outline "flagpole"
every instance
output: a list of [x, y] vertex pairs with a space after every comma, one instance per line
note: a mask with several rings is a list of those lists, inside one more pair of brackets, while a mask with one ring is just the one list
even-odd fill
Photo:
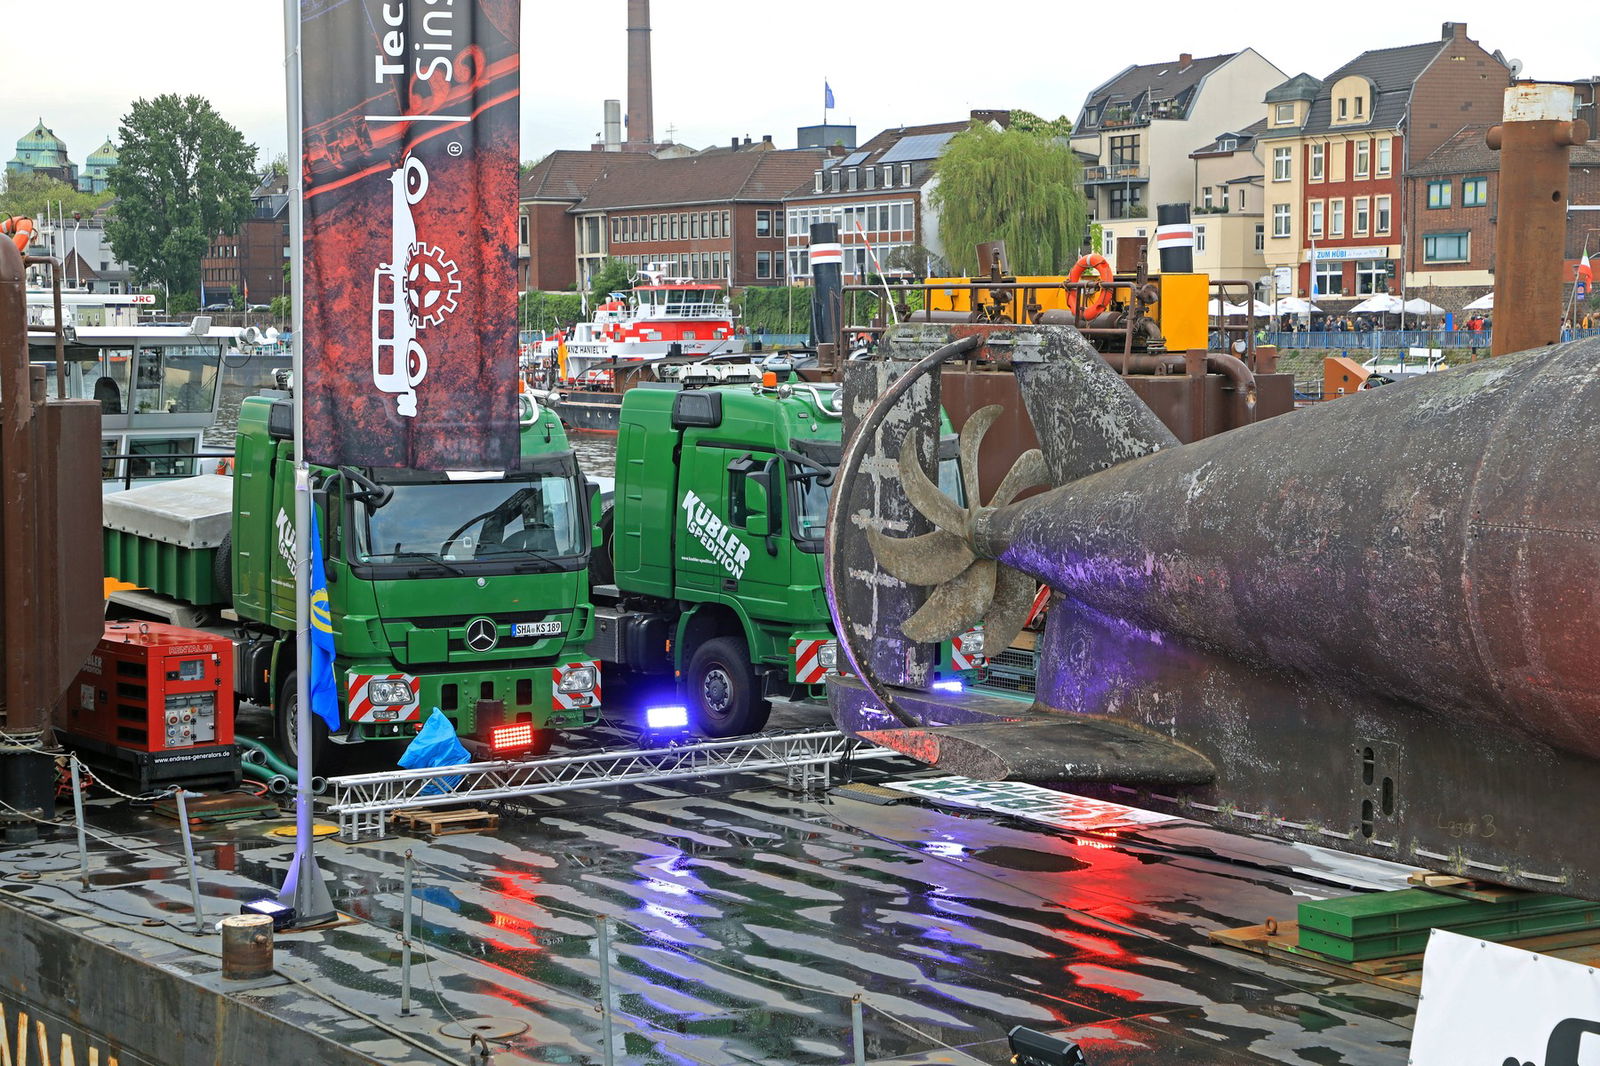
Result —
[[296, 850], [279, 896], [280, 902], [295, 909], [295, 926], [319, 925], [336, 915], [326, 883], [315, 859], [311, 804], [312, 760], [312, 728], [310, 718], [310, 564], [311, 501], [305, 437], [304, 322], [305, 274], [303, 200], [303, 136], [300, 5], [298, 0], [284, 0], [287, 105], [290, 148], [289, 203], [292, 262], [292, 362], [295, 420], [295, 513], [296, 637], [295, 642], [297, 725]]

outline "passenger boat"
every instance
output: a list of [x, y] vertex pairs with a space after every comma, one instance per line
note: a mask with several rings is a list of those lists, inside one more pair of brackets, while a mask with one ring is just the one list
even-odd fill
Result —
[[748, 378], [746, 338], [738, 331], [726, 291], [719, 283], [695, 279], [669, 277], [657, 269], [645, 269], [642, 282], [626, 295], [617, 293], [597, 307], [591, 319], [543, 340], [536, 350], [531, 385], [559, 391], [558, 414], [573, 428], [615, 430], [622, 393], [641, 380], [676, 380], [686, 373], [724, 380]]

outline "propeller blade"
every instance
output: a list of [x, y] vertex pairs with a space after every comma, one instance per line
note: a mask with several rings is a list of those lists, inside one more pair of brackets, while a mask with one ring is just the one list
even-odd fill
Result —
[[1038, 449], [1031, 449], [1020, 456], [1006, 474], [988, 506], [999, 507], [1010, 503], [1022, 492], [1028, 489], [1049, 484], [1050, 473], [1042, 452]]
[[981, 408], [970, 415], [960, 432], [959, 443], [959, 456], [967, 506], [976, 508], [981, 501], [979, 474], [978, 455], [982, 440], [992, 425], [1003, 412], [1003, 406], [996, 404]]
[[984, 646], [988, 654], [997, 654], [1009, 648], [1023, 627], [1031, 611], [1038, 584], [1034, 578], [1010, 566], [1000, 566], [993, 599], [984, 617]]
[[914, 508], [938, 528], [957, 535], [964, 535], [966, 531], [966, 513], [958, 504], [945, 495], [931, 482], [918, 461], [914, 441], [908, 438], [903, 445], [899, 457], [899, 466], [903, 491]]
[[918, 611], [905, 621], [902, 627], [903, 634], [916, 642], [934, 643], [944, 641], [968, 629], [982, 617], [995, 592], [997, 564], [992, 560], [978, 560], [954, 579], [939, 586]]
[[883, 569], [901, 581], [918, 586], [933, 586], [952, 580], [976, 560], [976, 556], [959, 536], [940, 530], [910, 538], [892, 537], [868, 527], [867, 537], [876, 558]]

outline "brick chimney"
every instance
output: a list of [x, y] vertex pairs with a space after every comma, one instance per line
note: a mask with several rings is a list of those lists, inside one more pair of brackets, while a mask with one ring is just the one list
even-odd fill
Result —
[[1193, 63], [1193, 57], [1191, 53], [1180, 53], [1178, 68], [1181, 71]]
[[1463, 40], [1467, 38], [1467, 22], [1446, 22], [1442, 24], [1441, 39], [1446, 41], [1454, 39]]
[[628, 0], [627, 93], [628, 97], [627, 132], [629, 143], [650, 145], [654, 144], [649, 0]]

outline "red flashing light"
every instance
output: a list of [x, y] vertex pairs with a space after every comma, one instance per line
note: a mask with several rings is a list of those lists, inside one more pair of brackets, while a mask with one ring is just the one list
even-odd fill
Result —
[[490, 730], [489, 737], [490, 748], [496, 753], [533, 746], [535, 738], [535, 731], [532, 723], [525, 722], [497, 727]]

